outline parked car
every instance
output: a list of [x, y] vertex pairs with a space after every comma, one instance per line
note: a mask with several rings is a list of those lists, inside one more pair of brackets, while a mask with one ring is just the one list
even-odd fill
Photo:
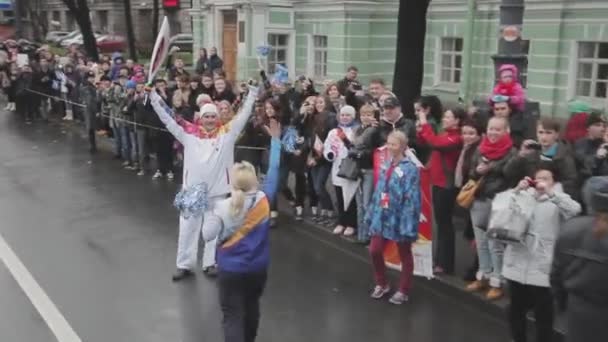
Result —
[[181, 33], [171, 37], [170, 42], [170, 48], [174, 46], [175, 46], [179, 47], [181, 51], [190, 52], [194, 51], [193, 50], [193, 38], [192, 34], [186, 33]]
[[59, 40], [64, 38], [70, 34], [70, 32], [62, 31], [49, 31], [46, 36], [45, 39], [47, 42], [53, 43], [57, 43]]
[[65, 36], [61, 38], [58, 38], [56, 42], [56, 43], [60, 47], [62, 42], [68, 39], [73, 39], [79, 35], [80, 34], [80, 30], [75, 30], [69, 33]]
[[118, 35], [107, 34], [102, 36], [97, 39], [97, 47], [101, 53], [110, 53], [118, 51], [122, 52], [126, 50], [127, 46], [127, 42], [125, 37]]
[[[71, 39], [65, 39], [61, 42], [61, 46], [64, 47], [68, 47], [73, 44], [82, 45], [83, 45], [83, 38], [82, 34], [78, 34], [75, 38]], [[96, 40], [103, 35], [99, 33], [94, 33], [94, 36]]]

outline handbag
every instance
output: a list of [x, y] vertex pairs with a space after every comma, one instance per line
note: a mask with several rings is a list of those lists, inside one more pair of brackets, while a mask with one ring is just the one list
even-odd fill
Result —
[[524, 244], [528, 230], [531, 217], [535, 206], [535, 202], [531, 196], [527, 196], [517, 193], [512, 190], [507, 190], [496, 195], [492, 203], [491, 217], [488, 227], [487, 234], [488, 238], [511, 244]]
[[355, 180], [359, 179], [360, 173], [360, 169], [357, 161], [350, 157], [346, 157], [340, 163], [337, 175], [339, 177], [351, 180]]
[[475, 196], [483, 180], [483, 177], [477, 180], [469, 179], [465, 185], [461, 189], [457, 196], [456, 201], [458, 205], [465, 209], [469, 209], [475, 200]]
[[[345, 157], [341, 162], [339, 166], [337, 176], [343, 178], [351, 180], [357, 180], [360, 175], [360, 169], [357, 160], [349, 157]], [[344, 144], [347, 149], [350, 149], [353, 145], [351, 141], [347, 138], [345, 136], [340, 128], [338, 128], [339, 132], [343, 134], [339, 135]]]

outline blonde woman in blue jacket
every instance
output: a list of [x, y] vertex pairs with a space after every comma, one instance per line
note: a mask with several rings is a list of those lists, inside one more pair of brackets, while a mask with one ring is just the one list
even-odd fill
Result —
[[231, 170], [231, 197], [217, 203], [212, 213], [206, 216], [203, 228], [203, 238], [207, 241], [218, 240], [217, 256], [219, 283], [219, 294], [223, 317], [223, 328], [226, 342], [253, 342], [257, 334], [260, 316], [259, 302], [266, 282], [269, 259], [270, 202], [275, 198], [278, 185], [281, 148], [281, 127], [274, 119], [266, 129], [271, 138], [270, 157], [267, 175], [261, 188], [258, 187], [258, 180], [254, 166], [247, 162], [236, 163]]

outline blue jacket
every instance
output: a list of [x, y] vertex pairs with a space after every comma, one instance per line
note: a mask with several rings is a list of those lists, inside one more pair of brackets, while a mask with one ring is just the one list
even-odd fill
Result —
[[[401, 161], [394, 169], [387, 183], [387, 172], [391, 164], [390, 160], [381, 167], [380, 176], [365, 218], [365, 223], [369, 226], [370, 236], [381, 236], [389, 240], [400, 242], [415, 242], [418, 237], [418, 228], [421, 210], [420, 173], [415, 164], [406, 158]], [[382, 208], [382, 193], [388, 193], [388, 208]]]
[[234, 216], [230, 213], [231, 199], [226, 199], [218, 202], [212, 213], [205, 216], [203, 228], [203, 236], [206, 241], [210, 241], [218, 237], [217, 263], [220, 271], [239, 273], [252, 273], [265, 271], [268, 267], [269, 263], [270, 202], [274, 200], [278, 188], [281, 147], [281, 140], [273, 138], [271, 142], [269, 164], [268, 171], [261, 191], [257, 190], [246, 194], [245, 207], [241, 214]]

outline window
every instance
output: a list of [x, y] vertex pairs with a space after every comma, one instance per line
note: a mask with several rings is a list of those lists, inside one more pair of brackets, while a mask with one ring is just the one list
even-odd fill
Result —
[[440, 81], [443, 83], [449, 83], [456, 84], [460, 82], [462, 65], [463, 38], [442, 38], [440, 55], [441, 61], [441, 72]]
[[239, 43], [245, 43], [245, 21], [239, 21], [238, 24], [238, 37]]
[[68, 31], [74, 30], [75, 24], [75, 20], [72, 14], [68, 11], [65, 12], [66, 22], [66, 27]]
[[525, 62], [522, 66], [522, 68], [520, 71], [520, 82], [522, 86], [522, 87], [527, 88], [528, 66], [528, 59], [530, 47], [530, 40], [521, 40], [521, 50], [522, 54], [526, 56]]
[[287, 68], [287, 62], [288, 42], [289, 36], [286, 34], [268, 34], [268, 44], [270, 47], [270, 52], [268, 56], [268, 71], [270, 74], [274, 74], [276, 65], [281, 64]]
[[328, 40], [327, 36], [320, 36], [316, 35], [313, 37], [314, 67], [314, 76], [324, 77], [327, 76], [327, 61], [328, 53], [327, 49], [328, 43], [327, 45]]
[[580, 42], [578, 52], [576, 80], [576, 95], [585, 97], [606, 99], [608, 96], [608, 42], [597, 43], [595, 42]]
[[58, 23], [61, 21], [61, 13], [58, 11], [53, 11], [52, 14], [52, 20]]
[[97, 12], [98, 22], [98, 29], [102, 32], [107, 32], [108, 30], [108, 11], [106, 10], [100, 10]]

